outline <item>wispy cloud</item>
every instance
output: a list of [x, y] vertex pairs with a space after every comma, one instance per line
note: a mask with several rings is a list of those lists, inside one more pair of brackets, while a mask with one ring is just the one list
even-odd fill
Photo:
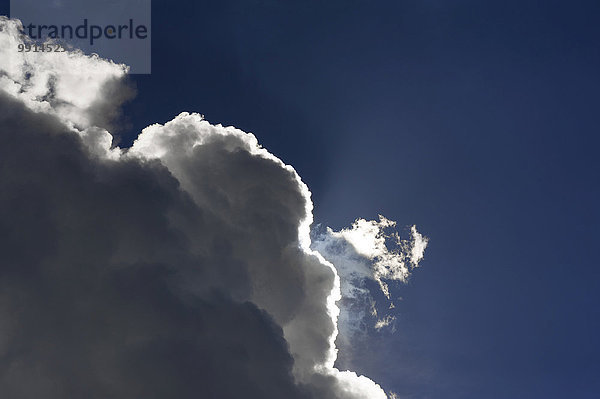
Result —
[[335, 264], [341, 278], [342, 306], [341, 324], [345, 335], [350, 336], [362, 329], [364, 321], [369, 315], [375, 318], [374, 327], [378, 330], [384, 327], [393, 326], [394, 315], [381, 315], [375, 304], [371, 290], [365, 285], [369, 281], [376, 282], [388, 302], [383, 308], [395, 309], [395, 304], [390, 294], [389, 282], [406, 282], [413, 269], [419, 266], [419, 262], [423, 259], [428, 239], [418, 232], [415, 225], [410, 227], [410, 238], [403, 239], [395, 229], [397, 223], [380, 215], [378, 220], [356, 219], [351, 227], [337, 231], [327, 228], [323, 231], [314, 233], [313, 248], [321, 253], [328, 260]]

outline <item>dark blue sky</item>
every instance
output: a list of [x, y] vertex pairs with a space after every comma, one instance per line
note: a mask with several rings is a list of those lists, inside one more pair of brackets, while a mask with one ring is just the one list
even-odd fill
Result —
[[399, 303], [397, 332], [374, 337], [363, 363], [353, 367], [406, 398], [600, 398], [600, 273], [597, 253], [600, 219], [598, 114], [600, 110], [600, 3], [589, 1], [392, 1], [288, 2], [266, 1], [172, 2], [153, 0], [153, 74], [133, 77], [139, 96], [125, 108], [131, 127], [121, 133], [126, 144], [147, 124], [168, 121], [182, 111], [200, 111], [210, 122], [231, 125], [256, 134], [263, 145], [296, 168], [313, 193], [316, 221], [340, 229], [357, 217], [371, 218], [381, 213], [403, 225], [414, 224], [431, 239], [424, 262], [407, 286], [398, 288], [405, 301]]

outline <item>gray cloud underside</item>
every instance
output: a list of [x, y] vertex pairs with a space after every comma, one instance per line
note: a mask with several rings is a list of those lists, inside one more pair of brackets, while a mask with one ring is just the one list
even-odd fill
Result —
[[313, 392], [295, 384], [291, 374], [293, 362], [280, 328], [267, 313], [246, 300], [253, 289], [248, 279], [249, 263], [233, 254], [235, 232], [215, 212], [197, 207], [165, 168], [157, 162], [128, 162], [108, 163], [91, 159], [77, 137], [65, 131], [54, 118], [33, 113], [3, 96], [0, 109], [0, 320], [0, 391], [3, 397], [18, 398], [154, 398], [177, 397], [304, 398], [315, 397]]
[[314, 372], [314, 365], [325, 362], [334, 325], [325, 306], [334, 282], [334, 274], [314, 256], [299, 249], [298, 225], [305, 216], [306, 203], [292, 173], [272, 161], [255, 156], [221, 139], [198, 147], [178, 165], [196, 189], [190, 194], [160, 161], [133, 158], [111, 161], [94, 156], [79, 138], [52, 116], [32, 112], [15, 100], [2, 95], [0, 111], [0, 298], [0, 392], [11, 398], [164, 398], [168, 397], [271, 398], [360, 398], [341, 386], [336, 376]]

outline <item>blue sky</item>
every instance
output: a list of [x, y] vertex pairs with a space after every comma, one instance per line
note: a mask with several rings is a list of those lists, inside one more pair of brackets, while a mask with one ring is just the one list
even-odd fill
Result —
[[380, 213], [404, 226], [415, 224], [431, 240], [421, 267], [406, 286], [395, 287], [403, 299], [397, 310], [397, 331], [375, 334], [363, 350], [365, 360], [352, 367], [406, 398], [597, 398], [599, 394], [600, 276], [596, 251], [599, 232], [598, 95], [600, 87], [599, 4], [591, 1], [482, 1], [306, 2], [300, 3], [268, 1], [170, 2], [153, 0], [153, 75], [132, 77], [139, 94], [124, 110], [131, 127], [119, 133], [126, 144], [147, 124], [168, 121], [183, 110], [201, 112], [210, 121], [254, 132], [265, 147], [295, 168], [312, 190], [316, 222], [340, 229], [357, 217], [374, 218]]

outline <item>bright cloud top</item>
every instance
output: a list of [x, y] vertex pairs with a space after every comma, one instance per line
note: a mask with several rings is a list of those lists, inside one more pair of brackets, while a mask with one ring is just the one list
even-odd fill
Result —
[[107, 99], [102, 98], [103, 92], [109, 82], [122, 78], [129, 69], [124, 65], [117, 64], [94, 55], [88, 56], [79, 51], [65, 52], [18, 52], [18, 45], [29, 42], [19, 32], [22, 27], [21, 22], [0, 17], [3, 32], [0, 36], [0, 69], [3, 73], [0, 77], [0, 89], [24, 102], [33, 110], [50, 113], [60, 117], [65, 123], [82, 128], [90, 127], [94, 122], [94, 106]]

